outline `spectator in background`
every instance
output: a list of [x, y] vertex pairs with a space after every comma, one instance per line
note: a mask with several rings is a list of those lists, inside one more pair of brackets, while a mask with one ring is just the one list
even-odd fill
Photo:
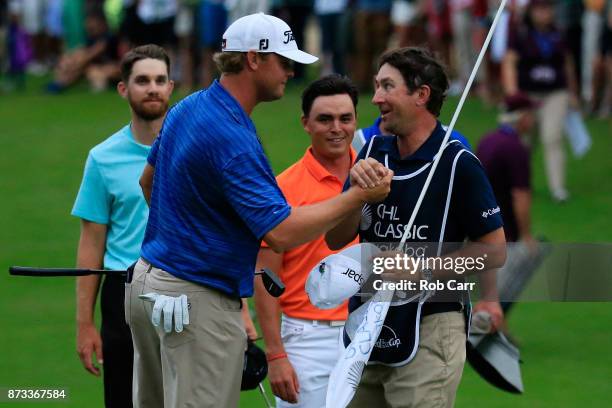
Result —
[[396, 43], [395, 46], [398, 47], [415, 46], [426, 42], [426, 37], [424, 16], [425, 0], [393, 0], [391, 11], [391, 19], [393, 26]]
[[62, 45], [63, 27], [63, 0], [47, 0], [47, 7], [45, 11], [45, 17], [44, 22], [46, 37], [46, 59], [44, 62], [47, 67], [54, 67], [62, 52], [63, 44]]
[[562, 0], [557, 3], [557, 26], [565, 35], [566, 44], [568, 51], [572, 56], [574, 63], [574, 77], [578, 86], [582, 85], [581, 84], [582, 50], [582, 35], [583, 31], [582, 24], [584, 9], [584, 0]]
[[594, 102], [595, 88], [596, 84], [594, 72], [596, 59], [599, 53], [600, 38], [602, 34], [605, 20], [604, 15], [604, 11], [606, 0], [584, 0], [585, 9], [582, 18], [582, 36], [581, 93], [582, 99], [590, 109]]
[[228, 24], [232, 23], [239, 18], [248, 15], [261, 12], [268, 13], [270, 0], [225, 0], [225, 5], [228, 12]]
[[[454, 58], [456, 65], [456, 72], [457, 78], [451, 84], [449, 92], [456, 95], [462, 92], [469, 77], [476, 58], [476, 51], [474, 47], [472, 36], [474, 32], [473, 15], [474, 0], [451, 0], [449, 1], [453, 42]], [[484, 70], [484, 66], [480, 71]]]
[[499, 117], [500, 127], [486, 136], [480, 141], [477, 151], [477, 155], [483, 166], [493, 189], [503, 219], [506, 242], [513, 243], [507, 247], [507, 263], [497, 272], [497, 283], [500, 295], [502, 308], [505, 314], [509, 311], [520, 292], [533, 272], [527, 259], [535, 260], [538, 253], [538, 242], [532, 235], [530, 214], [532, 200], [530, 155], [528, 138], [536, 123], [536, 115], [537, 103], [526, 95], [520, 93], [505, 99], [503, 112]]
[[25, 89], [25, 70], [28, 64], [32, 59], [33, 54], [29, 38], [21, 23], [22, 8], [20, 3], [16, 1], [12, 1], [9, 5], [7, 34], [6, 34], [8, 61], [8, 82], [6, 86], [10, 89], [14, 88], [21, 89]]
[[109, 83], [120, 79], [118, 47], [117, 39], [109, 30], [104, 15], [101, 10], [95, 10], [88, 13], [85, 22], [87, 37], [85, 46], [66, 53], [61, 56], [54, 73], [54, 79], [46, 88], [51, 93], [59, 93], [85, 75], [88, 80], [93, 91], [105, 90]]
[[[305, 32], [307, 20], [313, 11], [313, 0], [271, 0], [272, 15], [281, 18], [292, 28], [292, 32], [299, 48], [302, 49], [305, 47]], [[305, 66], [301, 64], [296, 64], [294, 68], [294, 80], [300, 80], [304, 79], [305, 71]]]
[[498, 129], [486, 135], [480, 142], [477, 149], [477, 155], [485, 169], [501, 211], [507, 243], [521, 240], [530, 243], [534, 242], [531, 232], [530, 223], [531, 191], [530, 174], [530, 153], [526, 139], [536, 123], [536, 114], [537, 104], [525, 94], [519, 93], [505, 99], [505, 110], [499, 117], [500, 125]]
[[86, 42], [86, 32], [84, 23], [85, 19], [85, 0], [63, 0], [62, 18], [63, 32], [64, 52], [71, 51], [84, 46]]
[[593, 59], [592, 76], [593, 74], [592, 87], [592, 93], [591, 98], [588, 102], [587, 110], [591, 113], [598, 114], [601, 118], [605, 118], [609, 115], [612, 96], [612, 75], [610, 63], [611, 59], [611, 46], [612, 38], [611, 34], [612, 22], [612, 1], [608, 0], [602, 11], [602, 22], [599, 33], [594, 40], [595, 55]]
[[4, 73], [6, 69], [5, 60], [6, 62], [6, 46], [5, 48], [7, 34], [8, 30], [8, 5], [6, 0], [0, 0], [0, 75]]
[[578, 106], [577, 87], [574, 75], [573, 61], [567, 50], [562, 34], [554, 25], [554, 10], [551, 0], [532, 0], [528, 8], [525, 21], [511, 32], [507, 51], [502, 64], [502, 77], [504, 90], [507, 96], [515, 95], [520, 91], [529, 93], [529, 96], [540, 102], [541, 106], [538, 111], [539, 132], [544, 148], [545, 167], [550, 193], [555, 202], [564, 202], [570, 197], [566, 188], [565, 171], [565, 153], [563, 149], [562, 130], [570, 99], [574, 106]]
[[21, 25], [29, 37], [33, 52], [33, 58], [28, 65], [27, 69], [29, 73], [36, 75], [42, 75], [46, 73], [46, 68], [45, 64], [46, 56], [46, 39], [44, 26], [45, 6], [45, 0], [21, 0]]
[[178, 46], [177, 54], [178, 58], [174, 65], [174, 74], [170, 75], [175, 78], [175, 83], [179, 81], [181, 90], [188, 92], [193, 89], [194, 83], [193, 77], [194, 69], [194, 61], [192, 53], [194, 26], [196, 10], [199, 0], [180, 0], [174, 26], [174, 31]]
[[[472, 66], [475, 62], [478, 54], [483, 46], [495, 14], [498, 8], [498, 4], [494, 3], [489, 7], [489, 0], [473, 0], [472, 14], [473, 22], [473, 29], [472, 38], [474, 50], [474, 58]], [[496, 71], [490, 61], [490, 55], [488, 52], [484, 58], [478, 71], [476, 79], [477, 80], [476, 89], [477, 94], [486, 104], [493, 105], [497, 102], [495, 96], [501, 93], [501, 89], [495, 87], [500, 83], [496, 77]]]
[[201, 50], [201, 86], [206, 89], [212, 82], [217, 71], [213, 59], [214, 52], [220, 51], [223, 33], [226, 29], [227, 25], [228, 14], [223, 0], [202, 0], [198, 9], [198, 14], [199, 46]]
[[147, 44], [155, 44], [172, 50], [176, 44], [176, 37], [174, 31], [174, 24], [178, 8], [178, 0], [125, 0], [124, 5], [124, 17], [121, 27], [122, 36], [128, 39], [128, 46], [137, 46]]
[[599, 115], [603, 118], [608, 118], [612, 112], [612, 0], [608, 0], [605, 26], [601, 41], [601, 57], [604, 71], [605, 83], [604, 89], [602, 93], [602, 100], [599, 109]]
[[353, 77], [359, 89], [367, 91], [372, 89], [372, 79], [375, 73], [374, 66], [376, 59], [386, 50], [391, 30], [390, 12], [392, 4], [392, 0], [357, 0], [354, 21], [355, 55]]
[[348, 0], [315, 0], [314, 5], [314, 11], [317, 16], [321, 33], [321, 40], [322, 64], [321, 77], [332, 73], [345, 74], [344, 49], [342, 31], [344, 27], [343, 20], [343, 11], [347, 8]]
[[435, 52], [439, 54], [444, 64], [450, 67], [451, 57], [451, 47], [452, 35], [450, 23], [449, 8], [448, 1], [444, 0], [425, 0], [425, 10], [427, 17], [427, 45]]

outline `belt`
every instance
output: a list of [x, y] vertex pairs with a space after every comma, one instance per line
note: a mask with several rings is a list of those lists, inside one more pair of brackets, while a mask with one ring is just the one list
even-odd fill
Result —
[[291, 317], [291, 319], [302, 321], [302, 322], [310, 324], [313, 326], [322, 326], [337, 327], [344, 326], [345, 324], [345, 320], [313, 320], [309, 319], [295, 318]]
[[461, 312], [464, 308], [462, 302], [428, 302], [423, 305], [421, 312], [421, 317], [423, 317], [434, 314], [454, 311]]
[[147, 265], [148, 265], [147, 268], [146, 273], [149, 273], [154, 266], [149, 262], [143, 258], [141, 256], [138, 261], [128, 267], [126, 273], [125, 279], [125, 283], [131, 284], [133, 276], [134, 268], [137, 262], [141, 261]]
[[142, 257], [140, 257], [140, 260], [144, 263], [148, 265], [146, 273], [149, 273], [153, 267], [154, 268], [155, 268], [152, 263], [151, 263], [144, 258]]
[[[242, 308], [242, 301], [240, 297], [226, 293], [217, 288], [198, 282], [191, 281], [183, 278], [175, 277], [177, 279], [183, 280], [183, 281], [192, 283], [216, 292], [233, 300], [236, 300], [240, 302], [240, 308]], [[172, 274], [162, 269], [155, 266], [150, 262], [144, 258], [140, 256], [140, 260], [147, 266], [145, 273], [150, 273], [152, 269], [157, 269], [166, 273], [173, 276]], [[131, 275], [130, 280], [131, 282]]]

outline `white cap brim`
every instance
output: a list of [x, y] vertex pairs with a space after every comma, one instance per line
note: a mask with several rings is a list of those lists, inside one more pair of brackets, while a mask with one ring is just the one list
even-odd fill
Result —
[[298, 49], [293, 50], [279, 51], [274, 51], [275, 53], [294, 61], [303, 64], [311, 64], [317, 61], [319, 58], [310, 54], [305, 52]]

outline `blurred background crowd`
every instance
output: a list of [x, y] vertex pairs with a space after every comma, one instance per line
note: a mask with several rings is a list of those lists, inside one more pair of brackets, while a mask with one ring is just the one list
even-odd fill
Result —
[[[171, 53], [174, 64], [172, 76], [184, 91], [208, 86], [216, 74], [211, 55], [219, 49], [222, 33], [231, 22], [244, 15], [261, 11], [273, 14], [288, 22], [300, 47], [304, 46], [321, 57], [319, 75], [335, 72], [348, 75], [364, 90], [371, 89], [376, 58], [387, 48], [410, 45], [425, 45], [433, 49], [445, 60], [453, 79], [450, 94], [457, 94], [462, 91], [500, 1], [496, 0], [0, 0], [0, 57], [4, 90], [23, 87], [27, 73], [35, 75], [51, 74], [52, 78], [45, 90], [56, 94], [84, 77], [94, 91], [103, 90], [119, 79], [118, 62], [122, 54], [135, 45], [155, 43], [166, 47]], [[506, 95], [520, 90], [544, 93], [560, 89], [568, 90], [568, 103], [588, 114], [609, 118], [612, 95], [612, 56], [610, 52], [610, 32], [612, 24], [612, 0], [509, 0], [486, 59], [479, 72], [473, 92], [491, 104], [498, 102]], [[303, 67], [297, 65], [295, 80], [304, 79]]]

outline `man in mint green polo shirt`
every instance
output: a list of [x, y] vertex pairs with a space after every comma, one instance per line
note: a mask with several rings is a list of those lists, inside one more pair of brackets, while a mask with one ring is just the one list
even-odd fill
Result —
[[[91, 150], [86, 161], [83, 179], [71, 214], [81, 219], [81, 230], [77, 258], [77, 268], [99, 268], [124, 270], [138, 259], [148, 216], [148, 208], [138, 182], [153, 142], [159, 132], [168, 108], [169, 99], [173, 89], [173, 83], [169, 78], [169, 59], [163, 48], [153, 45], [145, 45], [132, 50], [125, 55], [121, 63], [122, 80], [117, 87], [118, 93], [129, 102], [131, 110], [131, 122]], [[101, 300], [102, 323], [99, 334], [93, 319], [96, 299], [100, 286], [100, 275], [77, 277], [77, 351], [85, 369], [98, 377], [103, 363], [105, 407], [132, 407], [133, 346], [130, 330], [125, 321], [124, 302], [124, 277], [108, 273], [102, 283]]]

